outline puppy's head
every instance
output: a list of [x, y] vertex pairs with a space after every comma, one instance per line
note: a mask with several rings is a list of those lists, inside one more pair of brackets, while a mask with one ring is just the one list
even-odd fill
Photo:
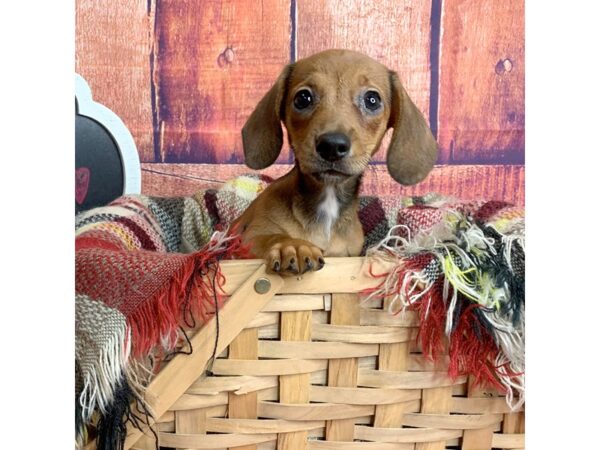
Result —
[[279, 155], [284, 140], [280, 122], [284, 123], [287, 129], [290, 143], [301, 171], [321, 182], [333, 183], [363, 172], [379, 146], [387, 128], [394, 129], [387, 155], [387, 167], [393, 178], [403, 185], [415, 184], [425, 178], [437, 159], [437, 145], [422, 115], [404, 90], [396, 73], [370, 58], [357, 52], [342, 50], [328, 50], [286, 66], [273, 86], [261, 100], [243, 127], [242, 134], [246, 164], [253, 169], [262, 169], [272, 164]]

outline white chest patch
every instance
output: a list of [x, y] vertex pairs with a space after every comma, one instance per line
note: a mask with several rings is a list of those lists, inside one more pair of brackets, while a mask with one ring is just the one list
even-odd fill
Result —
[[328, 241], [330, 239], [332, 226], [337, 220], [339, 213], [339, 204], [333, 187], [328, 186], [325, 190], [325, 194], [317, 209], [318, 221], [323, 225], [325, 234]]

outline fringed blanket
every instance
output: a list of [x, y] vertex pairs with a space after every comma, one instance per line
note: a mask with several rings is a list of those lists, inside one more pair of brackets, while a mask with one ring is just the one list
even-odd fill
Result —
[[[245, 176], [231, 181], [218, 190], [207, 190], [186, 198], [121, 197], [108, 206], [81, 213], [76, 218], [76, 429], [79, 442], [84, 441], [88, 423], [95, 423], [98, 449], [123, 448], [127, 421], [139, 426], [151, 412], [144, 407], [143, 390], [162, 362], [181, 349], [181, 343], [186, 341], [186, 330], [197, 327], [213, 316], [224, 300], [219, 287], [223, 281], [218, 261], [248, 255], [237, 237], [226, 234], [230, 224], [271, 181], [267, 177]], [[523, 402], [524, 338], [524, 219], [522, 210], [500, 202], [461, 203], [432, 194], [425, 197], [383, 199], [368, 197], [361, 198], [359, 216], [365, 232], [365, 252], [373, 257], [394, 258], [399, 262], [390, 274], [373, 274], [383, 279], [379, 288], [366, 292], [364, 296], [392, 296], [391, 313], [398, 313], [404, 309], [418, 310], [421, 320], [419, 337], [424, 353], [434, 358], [442, 352], [445, 336], [449, 346], [451, 375], [472, 374], [480, 381], [490, 383], [505, 392], [512, 406]]]
[[441, 354], [447, 341], [449, 357], [449, 376], [454, 377], [464, 374], [473, 375], [475, 384], [487, 384], [506, 394], [508, 404], [515, 409], [524, 403], [524, 306], [525, 302], [524, 225], [523, 211], [501, 202], [481, 202], [466, 204], [447, 204], [437, 208], [418, 206], [402, 210], [398, 222], [381, 242], [367, 250], [367, 256], [374, 258], [395, 259], [397, 263], [394, 270], [387, 274], [373, 274], [383, 279], [379, 286], [363, 293], [368, 298], [378, 297], [390, 299], [389, 306], [390, 313], [398, 314], [406, 310], [415, 310], [419, 313], [420, 325], [418, 337], [424, 354], [435, 359]]

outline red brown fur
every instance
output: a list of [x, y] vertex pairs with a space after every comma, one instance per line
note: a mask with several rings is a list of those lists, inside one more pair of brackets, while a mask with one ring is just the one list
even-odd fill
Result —
[[250, 168], [263, 169], [275, 161], [283, 145], [282, 121], [287, 130], [289, 143], [296, 157], [295, 167], [287, 174], [274, 182], [258, 197], [234, 224], [242, 230], [243, 241], [251, 245], [255, 256], [266, 259], [268, 270], [288, 275], [322, 269], [325, 256], [355, 256], [360, 254], [364, 239], [362, 228], [358, 218], [358, 193], [362, 174], [379, 146], [386, 131], [390, 128], [394, 129], [387, 155], [388, 170], [395, 180], [405, 185], [414, 184], [424, 179], [437, 159], [437, 145], [423, 117], [403, 88], [396, 73], [363, 54], [345, 50], [328, 50], [286, 66], [273, 86], [259, 103], [244, 126], [242, 133], [246, 163]]

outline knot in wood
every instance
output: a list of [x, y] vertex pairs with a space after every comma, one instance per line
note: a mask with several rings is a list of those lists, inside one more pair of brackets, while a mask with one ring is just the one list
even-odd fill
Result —
[[495, 72], [500, 75], [504, 73], [511, 72], [513, 67], [513, 64], [511, 60], [507, 58], [503, 59], [500, 59], [497, 63], [495, 67]]
[[224, 67], [224, 66], [232, 64], [232, 63], [234, 59], [234, 52], [232, 48], [228, 46], [224, 51], [220, 53], [217, 59], [217, 64], [218, 62], [219, 67]]

